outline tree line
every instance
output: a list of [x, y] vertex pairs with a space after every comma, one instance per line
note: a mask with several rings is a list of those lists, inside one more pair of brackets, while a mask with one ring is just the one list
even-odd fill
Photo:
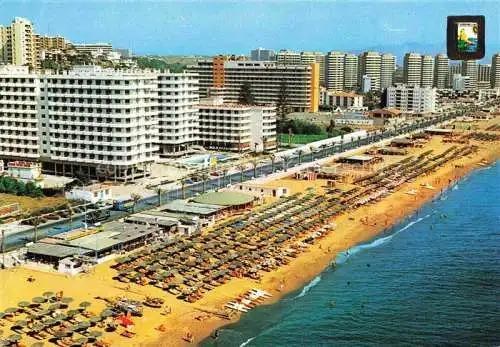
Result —
[[40, 186], [33, 182], [29, 182], [25, 183], [21, 180], [17, 180], [11, 177], [0, 177], [0, 193], [3, 193], [20, 196], [39, 197], [43, 197], [44, 195], [42, 190]]

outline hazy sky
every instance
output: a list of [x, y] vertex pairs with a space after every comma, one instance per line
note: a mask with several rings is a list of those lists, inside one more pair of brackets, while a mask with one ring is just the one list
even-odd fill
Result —
[[209, 0], [189, 1], [127, 1], [95, 0], [91, 1], [71, 0], [0, 0], [0, 23], [8, 24], [15, 16], [26, 17], [34, 22], [36, 31], [43, 34], [62, 35], [74, 42], [109, 42], [120, 48], [130, 48], [137, 54], [192, 54], [247, 53], [251, 48], [262, 47], [277, 49], [286, 48], [302, 51], [307, 50], [358, 50], [370, 47], [389, 47], [410, 42], [432, 46], [445, 52], [446, 15], [481, 14], [486, 15], [487, 55], [494, 53], [489, 48], [500, 49], [500, 1], [376, 1], [349, 1], [345, 0], [323, 1], [262, 0], [258, 1], [213, 1]]

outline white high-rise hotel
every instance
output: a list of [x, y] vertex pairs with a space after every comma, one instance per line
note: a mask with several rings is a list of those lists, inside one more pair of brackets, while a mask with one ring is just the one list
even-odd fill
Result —
[[118, 180], [134, 179], [149, 174], [151, 165], [157, 158], [160, 147], [163, 152], [178, 152], [198, 142], [198, 100], [196, 76], [189, 74], [159, 73], [139, 71], [121, 71], [103, 70], [97, 67], [80, 67], [63, 74], [40, 75], [29, 73], [27, 67], [4, 66], [0, 70], [0, 157], [13, 160], [18, 159], [41, 160], [45, 172], [74, 175], [79, 172], [90, 177], [107, 177]]
[[199, 100], [197, 75], [189, 73], [160, 73], [158, 76], [158, 96], [159, 104], [158, 108], [159, 130], [159, 136], [158, 143], [160, 147], [160, 155], [180, 155], [185, 154], [187, 149], [199, 141], [198, 130], [198, 108]]
[[0, 70], [0, 137], [0, 156], [9, 159], [30, 159], [43, 161], [45, 172], [61, 174], [74, 174], [79, 173], [91, 177], [108, 177], [124, 181], [149, 174], [151, 164], [156, 160], [158, 148], [156, 108], [157, 104], [157, 76], [151, 73], [103, 71], [95, 67], [82, 67], [63, 74], [38, 75], [29, 73], [28, 68], [8, 66]]

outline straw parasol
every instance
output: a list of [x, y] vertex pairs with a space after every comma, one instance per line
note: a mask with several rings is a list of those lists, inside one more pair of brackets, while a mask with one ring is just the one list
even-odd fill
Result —
[[79, 305], [80, 308], [85, 309], [86, 309], [91, 306], [91, 303], [87, 301], [83, 301], [85, 302], [81, 302]]
[[66, 313], [67, 316], [69, 317], [73, 317], [81, 313], [77, 310], [68, 310]]
[[46, 298], [42, 297], [34, 297], [32, 300], [32, 302], [39, 305], [46, 302], [47, 300]]
[[15, 322], [14, 321], [13, 327], [20, 327], [22, 328], [27, 326], [27, 321], [23, 320], [19, 320]]
[[113, 311], [109, 310], [110, 309], [105, 309], [105, 310], [101, 312], [100, 316], [104, 318], [106, 318], [112, 316], [113, 316]]
[[101, 321], [101, 317], [95, 316], [93, 316], [89, 318], [89, 323], [92, 325], [94, 325], [100, 321]]
[[59, 304], [61, 303], [55, 303], [51, 305], [48, 308], [49, 311], [54, 311], [59, 309], [61, 305]]
[[21, 339], [21, 335], [17, 334], [13, 334], [8, 337], [7, 336], [7, 340], [11, 343], [16, 343], [20, 341]]
[[74, 301], [74, 299], [70, 297], [63, 297], [61, 300], [62, 303], [67, 304], [68, 304]]
[[44, 324], [39, 322], [35, 322], [35, 324], [34, 322], [31, 328], [31, 330], [35, 332], [39, 332], [45, 329], [46, 326]]
[[30, 302], [26, 301], [22, 301], [18, 303], [18, 306], [23, 309], [30, 306]]
[[44, 297], [48, 299], [49, 299], [55, 296], [54, 292], [46, 291], [48, 292], [45, 292], [41, 295]]
[[17, 312], [18, 312], [18, 308], [8, 307], [10, 308], [5, 309], [4, 313], [6, 314], [4, 315], [12, 315]]

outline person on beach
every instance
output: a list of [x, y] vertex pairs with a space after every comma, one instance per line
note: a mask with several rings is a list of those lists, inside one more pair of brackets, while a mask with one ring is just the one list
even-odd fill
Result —
[[190, 343], [193, 343], [194, 341], [194, 337], [189, 330], [186, 334], [185, 340]]

